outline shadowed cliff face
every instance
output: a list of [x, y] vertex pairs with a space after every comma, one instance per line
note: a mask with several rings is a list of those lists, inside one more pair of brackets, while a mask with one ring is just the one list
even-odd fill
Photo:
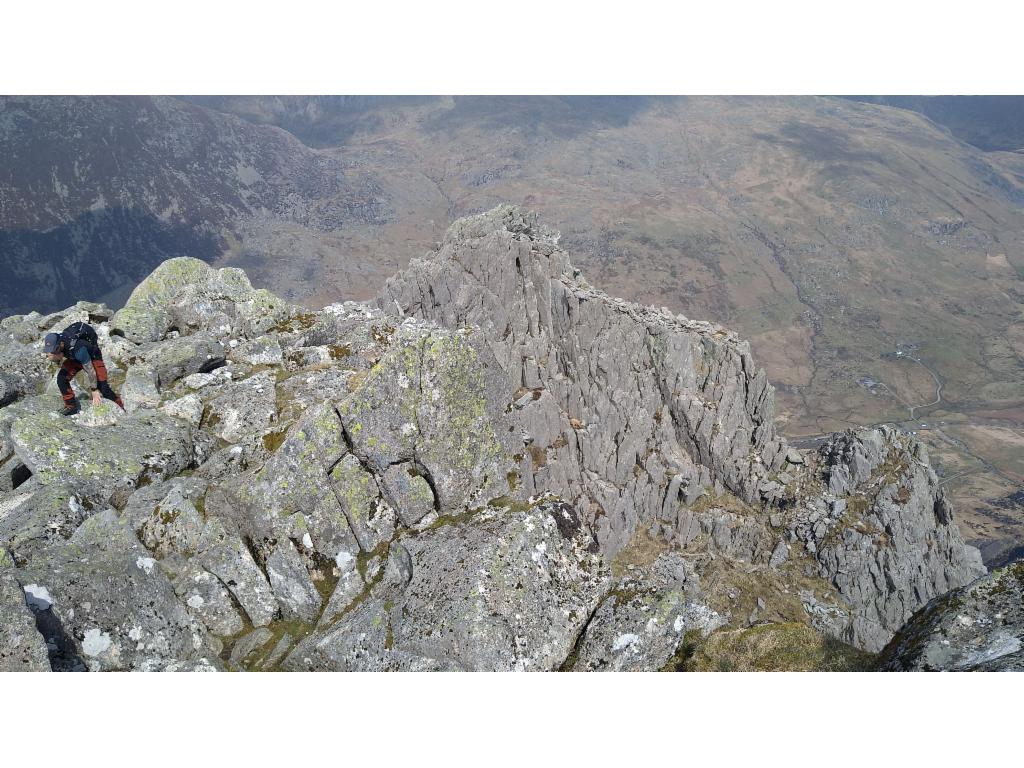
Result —
[[[776, 434], [773, 418], [774, 391], [744, 341], [719, 325], [616, 299], [589, 285], [559, 245], [559, 235], [516, 206], [457, 220], [438, 248], [393, 277], [374, 302], [341, 302], [313, 312], [253, 286], [242, 271], [181, 257], [162, 262], [116, 312], [85, 301], [57, 313], [17, 315], [0, 321], [4, 371], [0, 431], [0, 669], [651, 670], [684, 667], [696, 644], [720, 628], [732, 633], [704, 655], [727, 669], [735, 638], [750, 657], [743, 631], [767, 622], [807, 646], [798, 667], [864, 667], [917, 607], [983, 573], [976, 549], [965, 546], [922, 444], [892, 428], [834, 434], [818, 451], [797, 451]], [[41, 335], [80, 319], [93, 322], [125, 413], [108, 401], [64, 418], [39, 348]]]
[[95, 211], [86, 211], [73, 221], [45, 231], [0, 229], [0, 269], [5, 277], [0, 296], [0, 314], [7, 315], [37, 307], [50, 308], [57, 296], [75, 295], [86, 300], [101, 300], [121, 286], [133, 287], [162, 261], [177, 256], [190, 256], [210, 261], [220, 255], [223, 247], [220, 235], [184, 223], [164, 221], [149, 213], [133, 209], [106, 208]]

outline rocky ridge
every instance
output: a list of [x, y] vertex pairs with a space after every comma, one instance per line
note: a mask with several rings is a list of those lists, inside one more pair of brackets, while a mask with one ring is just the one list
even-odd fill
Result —
[[[314, 313], [253, 288], [240, 269], [214, 269], [195, 259], [170, 259], [139, 285], [121, 311], [84, 303], [50, 315], [15, 315], [0, 322], [0, 345], [8, 361], [0, 413], [0, 668], [70, 669], [609, 670], [677, 668], [692, 645], [714, 631], [793, 621], [867, 651], [879, 651], [919, 606], [984, 574], [976, 551], [964, 545], [922, 445], [890, 429], [838, 434], [815, 454], [789, 448], [773, 429], [773, 390], [743, 342], [721, 327], [611, 298], [585, 283], [552, 233], [517, 208], [503, 207], [455, 222], [437, 251], [393, 278], [375, 302], [334, 304]], [[53, 414], [58, 402], [39, 339], [79, 318], [93, 322], [127, 414], [105, 403], [68, 420]]]

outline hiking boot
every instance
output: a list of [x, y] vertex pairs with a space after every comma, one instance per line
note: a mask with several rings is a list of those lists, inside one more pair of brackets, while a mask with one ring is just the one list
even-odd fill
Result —
[[59, 411], [60, 415], [65, 416], [72, 416], [80, 412], [80, 407], [77, 401], [71, 403], [66, 405]]

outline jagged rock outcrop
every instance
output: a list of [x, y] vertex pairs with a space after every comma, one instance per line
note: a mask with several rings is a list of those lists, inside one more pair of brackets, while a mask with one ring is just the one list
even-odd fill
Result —
[[[516, 391], [512, 414], [527, 442], [520, 465], [526, 487], [563, 494], [583, 512], [606, 553], [613, 556], [642, 528], [686, 545], [704, 525], [714, 550], [755, 563], [780, 564], [798, 540], [815, 562], [815, 572], [833, 584], [846, 604], [831, 611], [849, 614], [845, 622], [830, 621], [827, 628], [860, 647], [879, 650], [910, 614], [927, 600], [984, 573], [975, 549], [965, 547], [922, 445], [884, 430], [837, 438], [809, 461], [774, 434], [772, 388], [753, 362], [748, 345], [720, 327], [614, 299], [588, 285], [557, 245], [557, 235], [538, 225], [534, 217], [510, 205], [455, 223], [437, 251], [389, 281], [377, 303], [383, 311], [431, 319], [447, 327], [479, 326]], [[727, 491], [752, 508], [799, 510], [775, 518], [793, 521], [784, 536], [771, 541], [767, 513], [758, 522], [720, 510], [714, 520], [693, 511], [698, 499], [719, 497]], [[871, 473], [888, 460], [886, 485]]]
[[952, 510], [932, 468], [924, 445], [890, 427], [844, 433], [825, 443], [812, 465], [825, 487], [796, 507], [788, 523], [790, 540], [801, 544], [817, 561], [821, 573], [855, 609], [842, 637], [853, 645], [878, 652], [916, 609], [933, 597], [969, 582], [986, 572], [977, 549], [965, 545], [953, 521]]
[[772, 391], [762, 370], [755, 368], [748, 345], [721, 327], [615, 299], [587, 285], [557, 245], [557, 235], [539, 226], [535, 217], [508, 206], [454, 223], [437, 253], [418, 261], [388, 282], [377, 305], [398, 316], [414, 315], [452, 328], [479, 326], [515, 392], [513, 417], [529, 440], [520, 464], [526, 486], [556, 492], [572, 500], [592, 523], [604, 550], [613, 553], [625, 546], [639, 522], [671, 533], [679, 529], [679, 504], [692, 502], [706, 490], [727, 488], [749, 502], [759, 501], [767, 474], [784, 462], [783, 444], [774, 432]]
[[965, 587], [955, 590], [935, 599], [915, 614], [882, 652], [880, 664], [882, 669], [897, 671], [1024, 671], [1024, 563], [1019, 562], [997, 570]]
[[[719, 327], [613, 299], [585, 284], [551, 234], [518, 209], [505, 207], [455, 223], [439, 250], [390, 282], [378, 302], [335, 304], [313, 313], [252, 288], [243, 273], [181, 258], [160, 265], [116, 315], [100, 305], [79, 305], [47, 317], [31, 315], [3, 320], [0, 351], [15, 361], [13, 399], [0, 408], [0, 545], [4, 613], [13, 627], [0, 637], [0, 663], [18, 665], [59, 669], [527, 669], [629, 670], [675, 668], [712, 632], [784, 623], [877, 652], [918, 606], [981, 575], [980, 564], [960, 537], [923, 448], [907, 436], [885, 428], [837, 436], [817, 452], [797, 452], [773, 432], [773, 391], [743, 342]], [[126, 396], [127, 414], [106, 403], [65, 419], [40, 351], [41, 335], [81, 318], [95, 324], [114, 384]]]
[[[166, 333], [173, 329], [180, 333], [215, 332], [233, 328], [247, 336], [258, 336], [287, 316], [289, 305], [264, 289], [254, 289], [243, 271], [235, 268], [213, 269], [200, 259], [176, 258], [164, 262], [134, 289], [125, 305], [112, 319], [111, 331], [135, 343], [154, 342], [164, 339]], [[161, 349], [168, 350], [166, 343]]]

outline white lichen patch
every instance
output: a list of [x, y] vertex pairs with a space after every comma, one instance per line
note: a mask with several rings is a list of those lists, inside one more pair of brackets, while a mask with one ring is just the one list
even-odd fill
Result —
[[97, 628], [94, 628], [87, 631], [82, 642], [82, 649], [85, 654], [89, 656], [97, 656], [108, 650], [112, 644], [111, 636]]
[[543, 565], [547, 551], [547, 543], [543, 541], [537, 544], [531, 553], [531, 557], [536, 564]]
[[343, 571], [348, 570], [355, 561], [354, 556], [349, 552], [345, 550], [340, 550], [335, 558], [335, 562], [338, 568]]
[[612, 650], [614, 652], [620, 652], [640, 641], [640, 637], [636, 634], [630, 633], [619, 635], [613, 643]]

